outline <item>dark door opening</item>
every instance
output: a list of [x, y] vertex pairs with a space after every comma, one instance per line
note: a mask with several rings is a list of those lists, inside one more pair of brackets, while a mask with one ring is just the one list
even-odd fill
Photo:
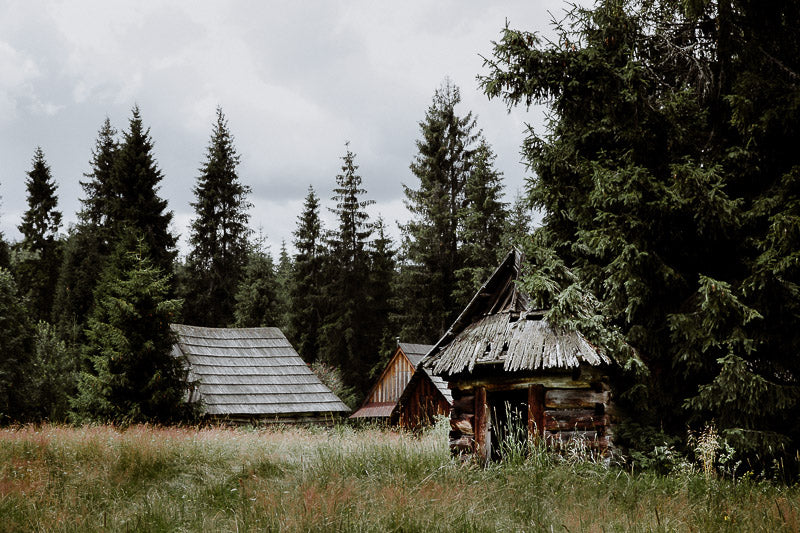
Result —
[[524, 453], [528, 437], [529, 416], [528, 401], [528, 389], [487, 392], [487, 402], [490, 420], [490, 435], [491, 441], [490, 456], [492, 460], [500, 460], [504, 454], [514, 450]]

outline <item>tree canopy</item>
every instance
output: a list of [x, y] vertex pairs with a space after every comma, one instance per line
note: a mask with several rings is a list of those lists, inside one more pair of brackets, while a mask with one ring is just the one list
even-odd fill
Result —
[[503, 99], [509, 106], [546, 103], [551, 111], [546, 131], [530, 131], [522, 149], [536, 176], [529, 189], [531, 203], [544, 212], [543, 223], [527, 251], [533, 263], [525, 287], [552, 310], [551, 317], [585, 329], [623, 361], [631, 364], [630, 349], [635, 349], [646, 366], [620, 388], [636, 419], [619, 437], [635, 445], [646, 441], [643, 426], [680, 435], [686, 427], [715, 422], [742, 456], [762, 466], [772, 457], [795, 457], [800, 431], [784, 421], [797, 419], [800, 369], [798, 266], [800, 215], [797, 200], [800, 156], [795, 149], [800, 131], [800, 47], [793, 21], [800, 20], [800, 5], [785, 0], [766, 9], [751, 0], [629, 2], [606, 0], [591, 9], [573, 8], [556, 28], [559, 37], [551, 42], [525, 31], [506, 28], [487, 62], [481, 85], [490, 97]]

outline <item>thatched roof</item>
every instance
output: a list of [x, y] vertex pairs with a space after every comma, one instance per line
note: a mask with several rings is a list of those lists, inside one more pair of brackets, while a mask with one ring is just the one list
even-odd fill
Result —
[[529, 298], [517, 288], [523, 258], [519, 250], [512, 250], [425, 359], [423, 365], [428, 368], [436, 375], [451, 375], [463, 372], [472, 372], [476, 365], [502, 365], [503, 371], [572, 369], [584, 363], [594, 366], [611, 364], [610, 358], [593, 347], [580, 333], [553, 326], [544, 317], [543, 311], [529, 309]]
[[190, 381], [197, 381], [199, 394], [207, 414], [217, 416], [276, 417], [349, 412], [349, 408], [311, 371], [278, 328], [211, 328], [172, 324], [172, 328], [178, 337], [172, 353], [178, 357], [184, 357], [188, 364]]

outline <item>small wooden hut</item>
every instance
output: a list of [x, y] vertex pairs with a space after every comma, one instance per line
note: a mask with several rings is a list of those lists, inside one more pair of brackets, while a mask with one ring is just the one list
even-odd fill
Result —
[[248, 328], [212, 328], [174, 324], [170, 326], [178, 339], [173, 348], [173, 355], [182, 358], [188, 365], [188, 379], [193, 385], [189, 393], [189, 401], [201, 401], [205, 415], [209, 418], [237, 423], [258, 422], [328, 422], [351, 411], [316, 375], [299, 356], [280, 330], [272, 327]]
[[417, 430], [433, 423], [437, 415], [449, 415], [453, 400], [451, 393], [445, 381], [420, 364], [418, 364], [415, 371], [400, 397], [390, 416], [391, 424], [413, 430]]
[[530, 308], [528, 297], [516, 287], [523, 259], [519, 251], [513, 250], [480, 289], [448, 331], [429, 353], [422, 364], [434, 374], [443, 376], [452, 392], [450, 447], [454, 454], [477, 454], [483, 460], [498, 457], [501, 441], [542, 437], [552, 446], [563, 446], [572, 439], [580, 438], [588, 446], [605, 452], [610, 443], [611, 429], [608, 413], [610, 398], [608, 373], [613, 363], [607, 356], [590, 345], [580, 333], [559, 328], [547, 322], [544, 311]]
[[[416, 373], [417, 368], [422, 359], [433, 346], [432, 345], [398, 342], [397, 348], [378, 379], [369, 392], [361, 407], [349, 417], [353, 419], [369, 419], [390, 421], [394, 424], [403, 423], [404, 419], [393, 416], [401, 397]], [[437, 408], [438, 403], [432, 403], [433, 408]], [[440, 380], [441, 386], [445, 384]]]

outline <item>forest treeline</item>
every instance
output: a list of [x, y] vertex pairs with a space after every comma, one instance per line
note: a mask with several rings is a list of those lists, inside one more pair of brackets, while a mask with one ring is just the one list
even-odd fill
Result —
[[[280, 324], [307, 361], [321, 360], [343, 370], [348, 386], [362, 392], [394, 336], [421, 343], [435, 340], [508, 245], [519, 242], [526, 254], [522, 286], [552, 324], [578, 330], [619, 363], [613, 383], [616, 444], [640, 467], [669, 468], [687, 447], [687, 430], [719, 435], [732, 472], [797, 473], [800, 451], [800, 104], [800, 2], [781, 0], [766, 7], [754, 0], [601, 0], [592, 8], [573, 6], [554, 25], [555, 39], [506, 26], [486, 61], [479, 83], [487, 96], [512, 106], [547, 105], [550, 111], [544, 131], [529, 129], [521, 145], [534, 176], [523, 201], [511, 209], [501, 201], [502, 180], [493, 166], [494, 154], [469, 113], [458, 112], [459, 90], [447, 81], [437, 90], [422, 120], [405, 201], [412, 214], [399, 244], [387, 238], [384, 222], [367, 217], [368, 197], [349, 146], [328, 207], [336, 216], [335, 228], [320, 227], [321, 199], [310, 189], [294, 234], [294, 256], [282, 249], [276, 264], [247, 231], [247, 188], [237, 179], [235, 151], [221, 111], [197, 187], [190, 256], [177, 266], [166, 204], [156, 195], [159, 174], [137, 109], [120, 139], [107, 123], [101, 131], [85, 186], [86, 196], [78, 225], [61, 239], [53, 184], [41, 151], [36, 152], [29, 180], [29, 209], [19, 227], [24, 238], [1, 255], [10, 269], [0, 271], [0, 320], [3, 328], [2, 411], [6, 417], [63, 416], [69, 409], [78, 416], [153, 417], [172, 399], [158, 396], [120, 412], [106, 410], [129, 400], [112, 396], [144, 377], [136, 363], [166, 346], [166, 322], [179, 319], [206, 325]], [[544, 214], [541, 226], [528, 233], [524, 201]], [[178, 379], [179, 370], [170, 368], [137, 387]], [[145, 312], [147, 331], [135, 331]]]
[[[358, 169], [356, 153], [345, 143], [340, 172], [331, 178], [332, 194], [326, 203], [311, 186], [296, 221], [291, 248], [284, 242], [276, 259], [249, 225], [250, 188], [238, 171], [239, 155], [223, 109], [218, 110], [195, 187], [188, 253], [179, 259], [170, 226], [173, 214], [158, 192], [163, 176], [154, 157], [154, 142], [137, 106], [133, 108], [126, 130], [119, 132], [107, 118], [99, 130], [84, 181], [78, 222], [63, 233], [56, 183], [42, 150], [37, 147], [27, 179], [27, 209], [19, 226], [21, 240], [2, 244], [0, 320], [5, 320], [0, 377], [0, 415], [4, 421], [57, 420], [140, 421], [169, 422], [193, 417], [193, 406], [183, 405], [184, 369], [171, 355], [170, 322], [213, 327], [280, 327], [304, 359], [341, 384], [338, 392], [353, 404], [363, 396], [399, 338], [431, 344], [439, 337], [512, 241], [529, 233], [530, 212], [522, 198], [511, 208], [504, 202], [502, 176], [494, 167], [495, 156], [471, 113], [459, 111], [460, 89], [445, 79], [420, 123], [420, 136], [405, 195], [413, 219], [402, 227], [403, 242], [393, 243], [383, 218], [371, 219], [366, 208], [372, 203]], [[322, 227], [321, 209], [332, 212], [333, 227]]]

